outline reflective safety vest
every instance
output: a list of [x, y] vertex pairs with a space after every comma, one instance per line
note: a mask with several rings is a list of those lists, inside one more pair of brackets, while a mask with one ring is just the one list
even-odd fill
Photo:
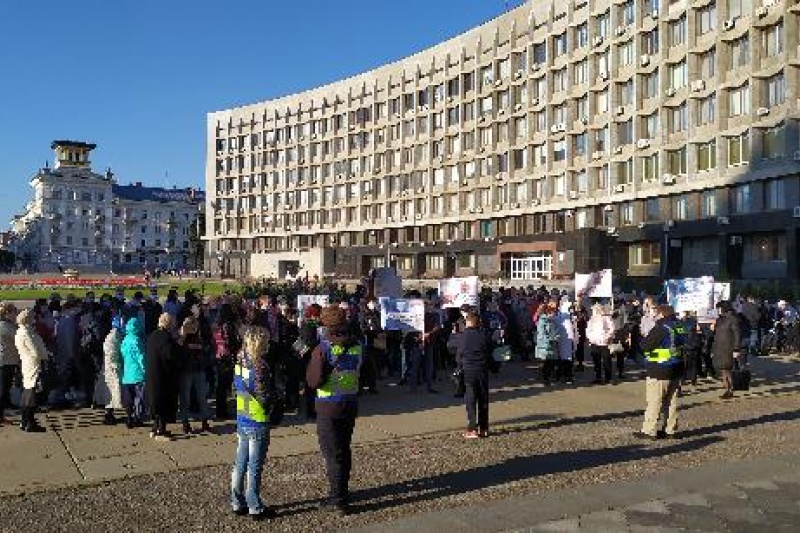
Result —
[[244, 425], [257, 426], [269, 423], [269, 412], [267, 406], [262, 404], [260, 400], [254, 397], [255, 387], [256, 389], [255, 373], [250, 362], [249, 357], [245, 354], [241, 361], [237, 362], [234, 368], [234, 385], [236, 392], [237, 422]]
[[667, 366], [677, 364], [682, 361], [680, 352], [676, 343], [676, 335], [681, 334], [683, 328], [681, 324], [669, 325], [663, 325], [667, 330], [669, 335], [664, 340], [661, 346], [647, 353], [646, 358], [648, 362]]
[[327, 345], [326, 350], [326, 358], [334, 369], [326, 381], [317, 391], [318, 401], [337, 402], [356, 399], [358, 393], [359, 375], [362, 362], [362, 347], [357, 344], [346, 350], [342, 345]]

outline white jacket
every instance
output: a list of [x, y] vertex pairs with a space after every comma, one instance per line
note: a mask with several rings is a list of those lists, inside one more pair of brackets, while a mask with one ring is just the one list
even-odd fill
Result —
[[586, 336], [590, 344], [596, 346], [608, 346], [611, 342], [614, 336], [614, 324], [611, 316], [602, 314], [593, 314], [587, 324]]
[[119, 330], [113, 328], [104, 341], [104, 363], [103, 372], [98, 374], [95, 390], [95, 403], [103, 405], [107, 408], [116, 409], [123, 409], [121, 394], [121, 367], [122, 363], [121, 352], [121, 348], [122, 336]]
[[36, 333], [32, 326], [19, 326], [15, 336], [15, 344], [20, 356], [21, 362], [21, 369], [24, 389], [32, 389], [36, 388], [38, 382], [42, 371], [42, 363], [49, 358], [49, 354], [40, 335]]

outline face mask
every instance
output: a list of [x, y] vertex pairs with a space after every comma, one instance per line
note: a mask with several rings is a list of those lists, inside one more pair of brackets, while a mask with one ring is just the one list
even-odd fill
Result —
[[375, 309], [375, 304], [370, 302], [370, 303], [367, 304], [368, 309], [373, 310]]

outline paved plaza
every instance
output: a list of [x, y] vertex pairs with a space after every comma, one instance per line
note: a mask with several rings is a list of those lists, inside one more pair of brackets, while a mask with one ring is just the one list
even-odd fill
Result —
[[[577, 385], [546, 387], [537, 382], [534, 364], [510, 363], [495, 381], [491, 408], [492, 438], [467, 443], [460, 435], [465, 423], [464, 409], [443, 381], [438, 396], [385, 385], [379, 396], [364, 398], [355, 436], [354, 514], [338, 522], [314, 509], [326, 490], [314, 427], [289, 416], [286, 425], [274, 430], [263, 484], [266, 501], [282, 515], [271, 527], [279, 531], [321, 531], [335, 529], [374, 530], [378, 521], [386, 531], [638, 531], [657, 526], [670, 530], [746, 531], [759, 526], [778, 530], [800, 519], [800, 476], [800, 358], [772, 357], [754, 362], [755, 388], [729, 402], [719, 401], [718, 383], [702, 380], [697, 388], [687, 388], [682, 400], [682, 440], [641, 443], [631, 436], [640, 426], [644, 392], [638, 368], [619, 386], [589, 386], [590, 372], [582, 374]], [[102, 426], [100, 411], [54, 412], [41, 416], [48, 429], [46, 434], [25, 434], [8, 425], [0, 429], [0, 530], [102, 530], [120, 523], [139, 530], [233, 528], [237, 523], [226, 511], [226, 484], [235, 446], [234, 424], [217, 424], [213, 435], [181, 435], [169, 443], [154, 443], [145, 430]], [[49, 512], [45, 521], [31, 520], [44, 504]]]

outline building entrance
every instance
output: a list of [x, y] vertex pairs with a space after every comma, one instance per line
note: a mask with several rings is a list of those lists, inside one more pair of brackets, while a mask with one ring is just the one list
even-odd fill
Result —
[[522, 257], [515, 255], [509, 255], [503, 258], [504, 272], [509, 279], [513, 281], [524, 281], [546, 279], [552, 279], [552, 256], [550, 252], [538, 252], [530, 254], [526, 254]]

